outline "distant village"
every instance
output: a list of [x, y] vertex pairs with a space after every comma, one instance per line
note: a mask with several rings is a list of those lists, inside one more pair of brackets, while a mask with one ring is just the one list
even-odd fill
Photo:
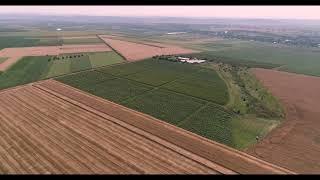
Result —
[[153, 58], [162, 60], [166, 60], [175, 62], [179, 62], [193, 64], [198, 64], [206, 62], [206, 60], [199, 59], [195, 58], [184, 57], [178, 56], [167, 56], [161, 55], [163, 56], [154, 56]]

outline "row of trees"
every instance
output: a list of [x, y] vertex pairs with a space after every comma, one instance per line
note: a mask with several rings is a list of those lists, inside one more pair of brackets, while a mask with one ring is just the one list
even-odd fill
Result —
[[55, 56], [51, 58], [48, 59], [48, 62], [52, 60], [69, 59], [68, 58], [72, 59], [73, 58], [79, 58], [83, 56], [84, 56], [84, 54], [81, 54], [77, 55], [64, 56], [58, 57], [60, 56]]

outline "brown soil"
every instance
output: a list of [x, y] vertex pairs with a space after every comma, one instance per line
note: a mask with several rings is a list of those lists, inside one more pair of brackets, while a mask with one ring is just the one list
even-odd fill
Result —
[[316, 77], [301, 75], [273, 70], [259, 69], [253, 69], [252, 71], [273, 94], [280, 99], [284, 106], [286, 111], [286, 118], [280, 126], [267, 135], [267, 137], [247, 151], [251, 154], [262, 159], [300, 173], [320, 173], [320, 120], [319, 122], [320, 112], [319, 104], [320, 100], [320, 78]]
[[124, 57], [129, 61], [135, 61], [140, 60], [151, 57], [157, 55], [165, 55], [182, 54], [186, 54], [198, 52], [193, 50], [182, 48], [177, 46], [161, 44], [159, 43], [142, 43], [132, 42], [115, 39], [111, 36], [101, 35], [103, 36], [99, 36], [100, 38], [117, 51]]
[[29, 47], [15, 48], [6, 48], [1, 50], [0, 53], [0, 57], [8, 57], [8, 59], [2, 63], [0, 65], [0, 71], [4, 71], [20, 59], [25, 56], [37, 56], [56, 55], [68, 53], [92, 52], [97, 52], [112, 51], [110, 48], [103, 43], [99, 44], [77, 45], [50, 46]]

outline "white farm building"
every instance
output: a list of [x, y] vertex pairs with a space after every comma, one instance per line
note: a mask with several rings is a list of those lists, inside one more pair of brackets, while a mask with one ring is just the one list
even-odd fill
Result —
[[191, 64], [198, 63], [202, 63], [206, 61], [207, 60], [200, 60], [195, 58], [195, 59], [186, 58], [182, 57], [178, 57], [178, 60], [181, 62], [186, 62]]

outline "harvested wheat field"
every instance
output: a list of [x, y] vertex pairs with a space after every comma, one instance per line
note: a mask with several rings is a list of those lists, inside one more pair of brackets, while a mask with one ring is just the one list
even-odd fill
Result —
[[27, 174], [31, 173], [78, 174], [94, 173], [103, 174], [160, 174], [178, 174], [207, 173], [211, 174], [258, 173], [292, 173], [292, 172], [206, 139], [161, 121], [111, 102], [83, 92], [53, 80], [49, 80], [0, 91], [1, 102], [0, 107], [0, 173], [20, 173]]
[[177, 46], [160, 44], [161, 43], [142, 43], [132, 42], [115, 39], [111, 36], [109, 36], [101, 35], [100, 38], [119, 53], [125, 58], [129, 61], [135, 61], [140, 60], [151, 57], [157, 55], [163, 55], [184, 54], [188, 54], [198, 52], [193, 50], [182, 48]]
[[0, 71], [3, 71], [7, 69], [13, 64], [23, 57], [26, 56], [37, 56], [56, 55], [70, 53], [91, 52], [98, 52], [113, 51], [106, 44], [102, 43], [100, 44], [96, 44], [78, 45], [74, 45], [52, 46], [31, 47], [13, 48], [6, 48], [1, 50], [0, 53], [0, 57], [7, 57], [8, 59], [4, 62], [0, 64]]
[[253, 71], [257, 77], [275, 96], [279, 98], [285, 107], [286, 111], [286, 120], [277, 128], [271, 132], [259, 143], [248, 151], [251, 154], [272, 163], [274, 163], [300, 173], [320, 173], [320, 123], [319, 119], [320, 115], [320, 110], [319, 106], [320, 98], [320, 78], [272, 70], [260, 69], [254, 69]]

